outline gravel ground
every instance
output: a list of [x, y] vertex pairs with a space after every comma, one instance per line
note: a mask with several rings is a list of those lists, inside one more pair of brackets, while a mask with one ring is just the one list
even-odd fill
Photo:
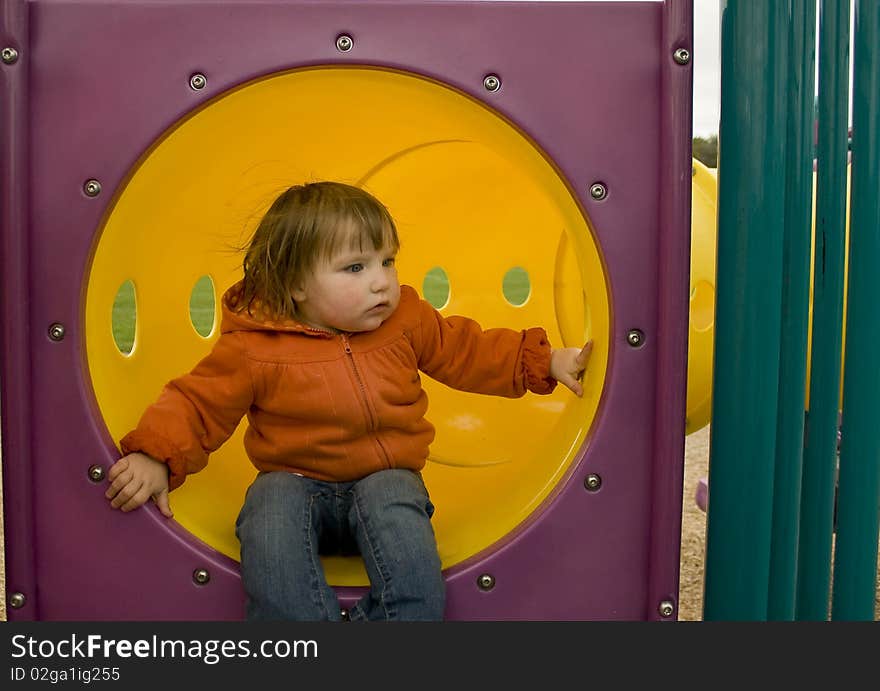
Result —
[[682, 527], [680, 561], [679, 610], [679, 621], [702, 621], [703, 577], [703, 565], [705, 546], [706, 514], [696, 505], [695, 494], [697, 484], [701, 478], [708, 476], [709, 428], [705, 427], [685, 437], [685, 470], [682, 507]]

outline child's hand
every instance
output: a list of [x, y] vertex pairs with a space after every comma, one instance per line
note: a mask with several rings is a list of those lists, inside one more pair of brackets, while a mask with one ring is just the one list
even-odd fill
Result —
[[169, 501], [168, 466], [143, 453], [135, 452], [123, 457], [112, 466], [108, 473], [109, 487], [105, 494], [106, 498], [111, 500], [111, 507], [126, 512], [139, 508], [151, 498], [155, 501], [161, 513], [168, 518], [173, 516]]
[[582, 349], [570, 348], [553, 349], [551, 353], [550, 376], [566, 386], [580, 398], [583, 394], [583, 388], [580, 381], [587, 364], [592, 348], [592, 341], [588, 340]]

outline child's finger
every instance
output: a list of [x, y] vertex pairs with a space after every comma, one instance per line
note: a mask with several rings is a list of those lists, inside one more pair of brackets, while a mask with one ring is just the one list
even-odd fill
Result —
[[120, 459], [111, 466], [108, 472], [108, 480], [111, 482], [122, 472], [128, 469], [129, 465], [129, 462], [127, 458], [123, 457], [124, 458]]
[[581, 397], [583, 393], [583, 389], [581, 385], [574, 377], [567, 376], [560, 381], [576, 395], [579, 397]]
[[117, 474], [115, 478], [113, 479], [105, 493], [105, 498], [112, 499], [117, 495], [122, 488], [129, 484], [133, 480], [134, 476], [133, 472], [128, 471], [121, 474]]
[[154, 496], [153, 499], [160, 511], [164, 516], [170, 518], [174, 516], [170, 506], [169, 499], [169, 495], [168, 491], [163, 491]]
[[133, 480], [119, 490], [111, 501], [111, 506], [114, 508], [121, 508], [141, 489], [142, 483]]
[[589, 340], [580, 351], [576, 357], [575, 361], [578, 367], [581, 368], [581, 372], [585, 368], [592, 350], [593, 345], [591, 340]]
[[138, 491], [133, 495], [120, 507], [123, 512], [130, 512], [140, 507], [150, 499], [150, 494], [146, 487], [142, 485]]

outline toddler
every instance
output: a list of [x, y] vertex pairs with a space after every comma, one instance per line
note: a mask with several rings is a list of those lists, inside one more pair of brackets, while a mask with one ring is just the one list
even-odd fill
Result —
[[399, 245], [395, 224], [383, 204], [362, 189], [335, 182], [319, 182], [290, 187], [274, 201], [249, 242], [243, 264], [244, 278], [223, 295], [221, 333], [211, 352], [189, 373], [171, 381], [120, 443], [124, 456], [110, 468], [107, 495], [112, 507], [130, 512], [152, 498], [163, 515], [172, 517], [168, 493], [201, 469], [247, 415], [244, 447], [257, 472], [236, 522], [248, 620], [339, 620], [342, 616], [334, 589], [326, 582], [319, 555], [328, 553], [359, 554], [364, 561], [371, 588], [349, 613], [352, 620], [441, 620], [445, 604], [444, 582], [431, 520], [434, 509], [420, 473], [426, 462], [435, 430], [425, 417], [428, 403], [419, 372], [462, 391], [510, 397], [550, 393], [559, 381], [582, 396], [581, 379], [592, 347], [551, 349], [543, 329], [484, 329], [465, 316], [442, 316], [411, 287], [399, 284], [394, 261]]

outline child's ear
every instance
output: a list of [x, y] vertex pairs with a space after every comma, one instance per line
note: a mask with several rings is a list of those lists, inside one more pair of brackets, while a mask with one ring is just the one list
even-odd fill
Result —
[[295, 303], [299, 303], [305, 301], [306, 297], [306, 294], [303, 286], [294, 286], [291, 291], [291, 295]]

